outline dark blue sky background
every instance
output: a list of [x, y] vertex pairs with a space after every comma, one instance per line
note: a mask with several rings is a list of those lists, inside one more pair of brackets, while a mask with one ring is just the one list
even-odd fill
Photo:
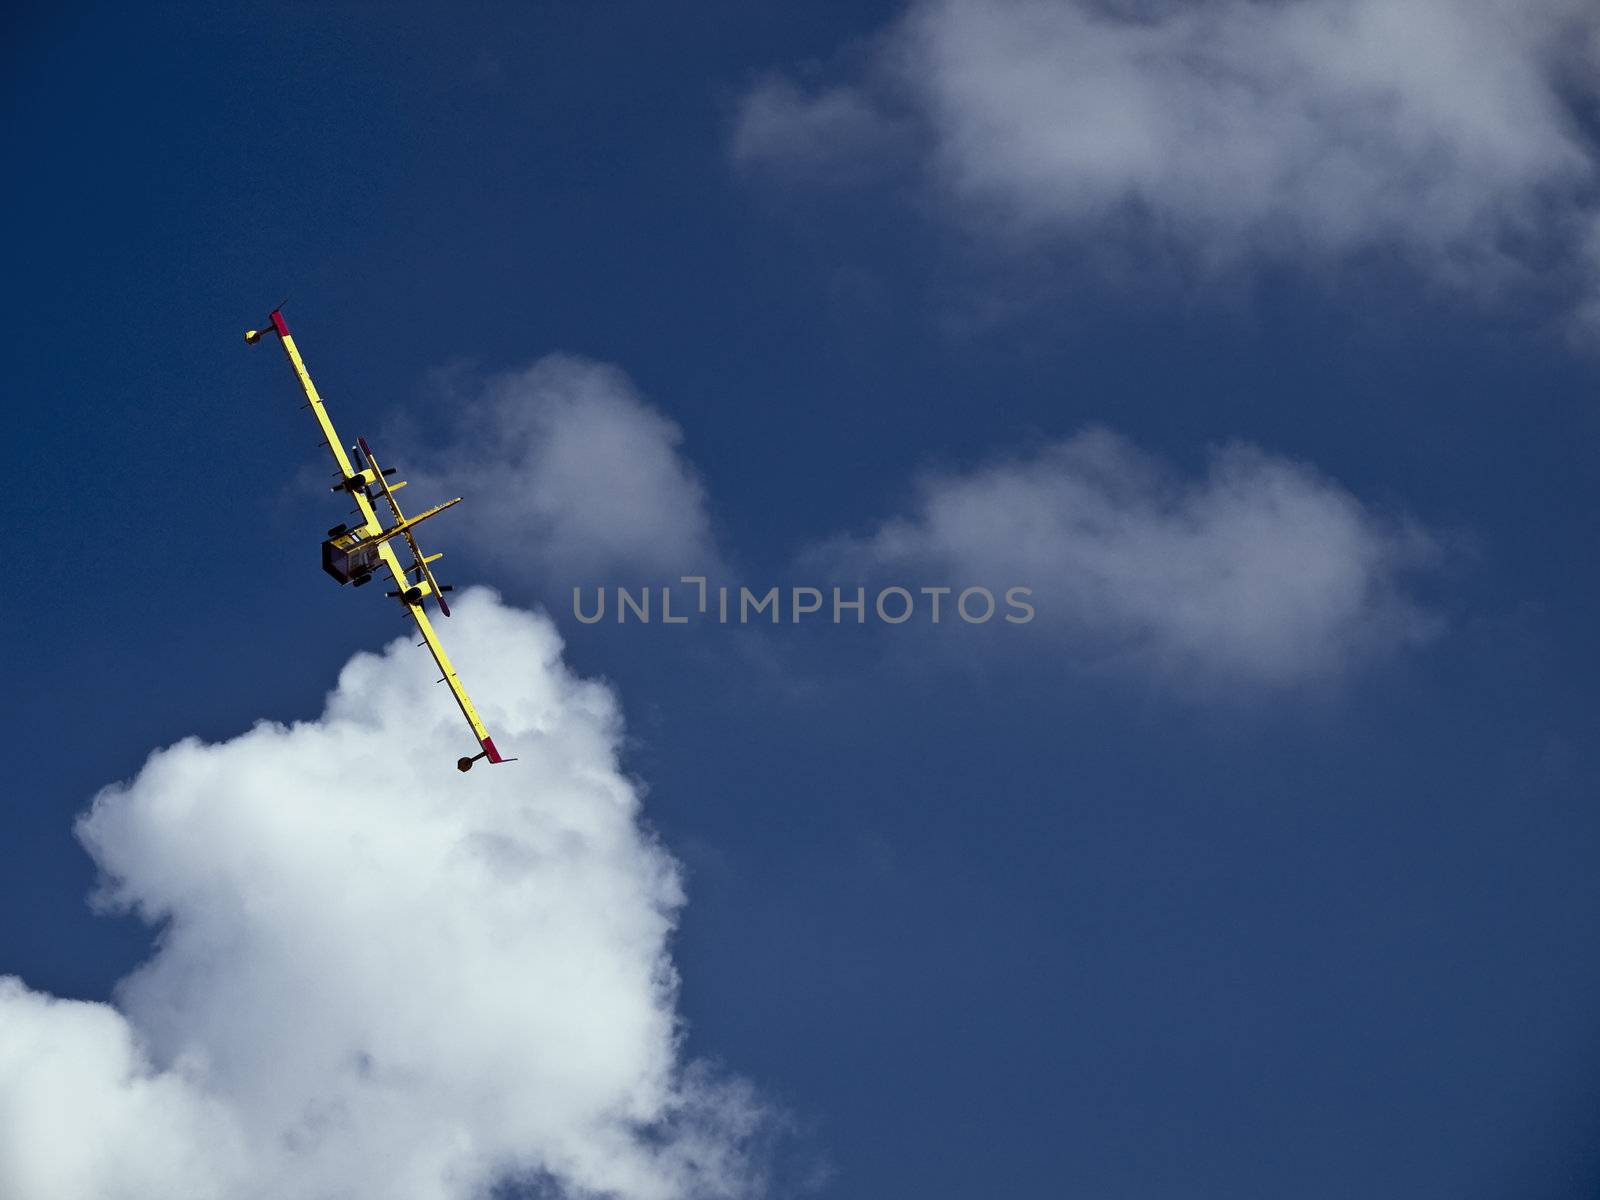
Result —
[[[1311, 697], [1204, 707], [1042, 657], [990, 654], [985, 640], [926, 656], [864, 636], [777, 640], [776, 657], [808, 685], [786, 688], [713, 631], [675, 642], [662, 630], [583, 629], [558, 610], [575, 668], [618, 685], [652, 822], [689, 870], [690, 901], [677, 945], [691, 1052], [718, 1057], [796, 1115], [804, 1156], [832, 1162], [826, 1197], [1371, 1197], [1572, 1200], [1600, 1193], [1600, 994], [1595, 621], [1597, 370], [1535, 305], [1467, 306], [1392, 268], [1323, 285], [1283, 272], [1211, 302], [1198, 286], [1112, 287], [1062, 261], [1033, 262], [1020, 285], [876, 190], [797, 197], [737, 175], [726, 152], [735, 100], [764, 71], [820, 58], [884, 25], [894, 5], [601, 4], [578, 6], [227, 6], [207, 12], [131, 6], [14, 15], [6, 39], [4, 294], [11, 787], [0, 833], [0, 968], [54, 993], [99, 998], [147, 952], [150, 931], [88, 910], [93, 867], [70, 835], [73, 815], [160, 744], [314, 714], [350, 652], [394, 637], [387, 611], [326, 585], [314, 543], [339, 516], [296, 482], [317, 452], [279, 356], [239, 340], [280, 298], [342, 432], [374, 432], [407, 413], [426, 432], [427, 373], [454, 362], [504, 369], [561, 349], [619, 364], [683, 430], [731, 554], [756, 576], [778, 572], [808, 541], [897, 512], [923, 465], [961, 465], [1100, 422], [1191, 470], [1231, 437], [1312, 463], [1365, 499], [1410, 513], [1457, 546], [1428, 597], [1449, 619], [1444, 637]], [[993, 325], [958, 320], [968, 304], [1014, 285], [1031, 301]], [[518, 588], [483, 561], [469, 581]], [[388, 460], [423, 462], [428, 447], [395, 445]]]

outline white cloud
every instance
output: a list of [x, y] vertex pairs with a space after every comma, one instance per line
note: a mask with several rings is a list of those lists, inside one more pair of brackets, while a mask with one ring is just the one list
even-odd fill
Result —
[[1436, 276], [1462, 286], [1494, 286], [1560, 265], [1552, 250], [1582, 251], [1597, 223], [1596, 146], [1572, 115], [1575, 96], [1593, 113], [1600, 94], [1600, 9], [1585, 0], [1168, 0], [921, 0], [884, 36], [872, 67], [819, 93], [811, 110], [793, 95], [777, 108], [771, 81], [750, 94], [741, 136], [757, 112], [766, 159], [782, 159], [786, 121], [802, 149], [788, 163], [803, 174], [817, 157], [809, 148], [825, 113], [904, 109], [920, 116], [930, 183], [962, 213], [990, 235], [1024, 240], [1137, 231], [1183, 250], [1204, 266], [1225, 267], [1263, 255], [1304, 262], [1396, 249]]
[[620, 368], [570, 355], [548, 355], [524, 370], [495, 375], [469, 393], [450, 397], [456, 423], [454, 441], [434, 463], [425, 490], [469, 497], [472, 520], [458, 523], [459, 536], [492, 556], [496, 568], [562, 587], [613, 582], [615, 574], [675, 579], [682, 574], [714, 574], [722, 569], [701, 481], [680, 450], [682, 432], [675, 423], [644, 401]]
[[680, 1063], [675, 978], [666, 943], [683, 900], [676, 863], [641, 827], [638, 792], [618, 768], [619, 715], [610, 691], [569, 674], [550, 624], [470, 591], [451, 624], [451, 647], [501, 747], [521, 762], [459, 775], [453, 761], [470, 739], [428, 656], [405, 639], [348, 663], [320, 719], [287, 727], [266, 722], [221, 745], [189, 739], [154, 754], [131, 782], [102, 791], [78, 829], [106, 877], [106, 899], [164, 927], [155, 955], [117, 989], [116, 1005], [57, 1001], [0, 980], [0, 1195], [71, 1200], [384, 1196], [393, 1200], [468, 1200], [501, 1174], [543, 1175], [572, 1193], [654, 1198], [742, 1194], [755, 1186], [741, 1147], [761, 1116], [749, 1090]]
[[757, 83], [742, 99], [732, 133], [731, 153], [740, 166], [755, 169], [803, 170], [814, 177], [832, 172], [850, 179], [877, 165], [873, 160], [892, 150], [901, 131], [863, 92], [848, 86], [838, 86], [807, 94], [786, 78], [774, 76]]
[[[1097, 430], [976, 471], [924, 479], [915, 511], [860, 539], [839, 535], [800, 555], [795, 565], [882, 579], [892, 566], [896, 584], [925, 581], [1036, 589], [1037, 629], [1053, 631], [1063, 649], [1082, 658], [1134, 665], [1176, 689], [1230, 682], [1271, 688], [1333, 678], [1358, 662], [1427, 640], [1441, 621], [1408, 593], [1409, 578], [1438, 563], [1440, 548], [1416, 523], [1383, 516], [1311, 468], [1240, 444], [1217, 451], [1205, 479], [1188, 481], [1110, 432]], [[446, 454], [445, 481], [430, 480], [430, 492], [458, 483], [480, 509], [471, 532], [515, 571], [518, 554], [548, 577], [552, 569], [587, 587], [627, 577], [671, 584], [681, 575], [725, 572], [711, 533], [706, 494], [679, 450], [678, 428], [639, 398], [620, 369], [555, 355], [522, 372], [499, 376], [455, 405], [472, 435]]]
[[864, 538], [835, 542], [823, 552], [839, 562], [868, 567], [901, 586], [926, 583], [1033, 588], [1034, 627], [1093, 660], [1110, 659], [1156, 675], [1179, 686], [1229, 684], [1272, 687], [1328, 679], [1369, 656], [1419, 642], [1433, 633], [1438, 621], [1404, 592], [1404, 575], [1437, 559], [1435, 542], [1413, 524], [1381, 518], [1341, 487], [1299, 464], [1238, 444], [1216, 452], [1205, 478], [1190, 481], [1106, 431], [1089, 431], [1025, 457], [925, 480], [913, 513], [887, 522]]

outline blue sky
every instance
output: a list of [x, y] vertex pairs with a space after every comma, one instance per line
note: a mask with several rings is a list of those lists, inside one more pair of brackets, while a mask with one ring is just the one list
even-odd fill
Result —
[[[676, 966], [679, 989], [615, 1010], [664, 1088], [702, 1101], [708, 1140], [739, 1141], [725, 1090], [695, 1091], [705, 1061], [764, 1129], [749, 1169], [779, 1195], [1582, 1198], [1600, 1189], [1595, 754], [1596, 217], [1596, 19], [1565, 0], [1512, 5], [970, 3], [656, 6], [99, 8], [14, 14], [7, 41], [7, 339], [12, 788], [0, 839], [0, 969], [38, 996], [101, 1002], [142, 962], [178, 963], [216, 905], [251, 908], [248, 840], [215, 815], [295, 797], [334, 928], [360, 930], [339, 881], [345, 822], [418, 821], [471, 787], [567, 795], [563, 753], [643, 804], [597, 837], [640, 873], [565, 863], [543, 942], [504, 909], [505, 978], [582, 977], [593, 911], [634, 914]], [[321, 530], [341, 519], [282, 356], [239, 340], [279, 299], [343, 435], [364, 434], [423, 491], [467, 499], [429, 528], [454, 584], [496, 587], [442, 630], [486, 711], [547, 713], [502, 748], [532, 765], [437, 777], [341, 756], [302, 776], [314, 731], [232, 743], [260, 720], [318, 722], [330, 690], [404, 741], [403, 668], [340, 682], [341, 667], [402, 632], [380, 597], [338, 591], [315, 567]], [[573, 620], [571, 587], [671, 581], [709, 565], [748, 585], [1030, 584], [1040, 617], [1028, 626], [621, 627]], [[114, 993], [156, 1079], [194, 1042], [225, 1064], [196, 1086], [254, 1134], [256, 1064], [277, 1053], [264, 1025], [196, 1034], [226, 1004], [155, 971]], [[599, 1143], [516, 1124], [531, 1101], [458, 1046], [438, 1076], [513, 1116], [484, 1128], [419, 1098], [406, 1120], [461, 1121], [480, 1150], [465, 1197], [499, 1170], [599, 1187]], [[372, 970], [374, 985], [452, 1028], [505, 980], [421, 935]], [[0, 1113], [52, 1130], [51, 1092], [22, 1069], [59, 1034], [0, 1004]], [[530, 1029], [609, 1031], [519, 983], [527, 1023], [482, 1027], [542, 1090], [566, 1088]], [[327, 1160], [272, 1163], [304, 1195], [377, 1187], [378, 1133]], [[623, 1195], [754, 1189], [740, 1172], [688, 1176], [646, 1154]], [[195, 736], [239, 772], [200, 782], [141, 770], [151, 752]], [[167, 930], [86, 904], [102, 868], [165, 916]], [[587, 692], [561, 672], [609, 684], [626, 733], [589, 724]], [[135, 780], [84, 835], [73, 822], [115, 780]], [[548, 628], [516, 614], [543, 609], [566, 644], [563, 668], [541, 660]], [[637, 968], [607, 925], [593, 961]], [[657, 843], [681, 873], [685, 903], [658, 876]], [[204, 822], [157, 821], [188, 795]]]

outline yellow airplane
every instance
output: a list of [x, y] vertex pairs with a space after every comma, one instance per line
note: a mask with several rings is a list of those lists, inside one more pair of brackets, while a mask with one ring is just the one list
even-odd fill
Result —
[[[457, 759], [458, 770], [467, 772], [476, 760], [485, 758], [492, 764], [515, 761], [501, 757], [456, 673], [426, 614], [423, 601], [432, 598], [445, 618], [451, 614], [443, 595], [453, 588], [439, 584], [429, 566], [443, 555], [423, 555], [412, 532], [417, 525], [461, 501], [459, 496], [409, 519], [404, 516], [393, 494], [406, 484], [389, 480], [394, 471], [381, 469], [364, 437], [351, 450], [359, 454], [363, 466], [358, 470], [342, 445], [279, 310], [270, 313], [270, 328], [245, 332], [246, 343], [255, 344], [269, 331], [277, 334], [341, 475], [331, 490], [350, 494], [364, 520], [356, 526], [339, 525], [330, 530], [322, 546], [322, 568], [342, 584], [366, 585], [380, 567], [387, 567], [397, 589], [386, 594], [398, 600], [414, 619], [432, 655], [481, 748], [478, 754]], [[374, 492], [386, 502], [395, 522], [386, 528], [373, 506]], [[412, 557], [411, 565], [403, 567], [392, 542], [402, 538]]]

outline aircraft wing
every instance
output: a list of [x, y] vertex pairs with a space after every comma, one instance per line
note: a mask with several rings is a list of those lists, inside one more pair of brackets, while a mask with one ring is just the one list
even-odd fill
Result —
[[[505, 761], [498, 752], [492, 738], [477, 713], [444, 648], [433, 629], [431, 622], [421, 602], [405, 604], [441, 672], [441, 681], [448, 685], [457, 704], [470, 726], [481, 747], [481, 751], [491, 764]], [[386, 542], [378, 550], [387, 564], [401, 591], [411, 586], [390, 544]]]
[[[270, 319], [322, 431], [323, 436], [343, 479], [333, 490], [350, 494], [364, 521], [364, 532], [375, 538], [386, 530], [373, 505], [366, 488], [373, 483], [384, 483], [383, 492], [394, 503], [381, 472], [373, 468], [355, 469], [335, 430], [280, 312], [273, 310]], [[397, 597], [416, 624], [424, 642], [441, 671], [441, 682], [446, 683], [481, 748], [480, 756], [494, 764], [512, 760], [503, 759], [475, 709], [420, 601], [407, 599], [406, 593], [414, 588], [388, 539], [378, 544], [377, 551], [394, 580], [396, 590], [390, 594]], [[473, 759], [462, 757], [457, 766], [464, 771], [470, 767]], [[257, 341], [263, 331], [248, 331], [246, 341]], [[443, 603], [437, 589], [431, 592]]]
[[[322, 401], [280, 312], [275, 310], [270, 314], [270, 319], [307, 398], [307, 406], [313, 411], [330, 452], [346, 483], [359, 474], [354, 468], [333, 426]], [[364, 497], [357, 495], [369, 523], [374, 520], [374, 515]]]

